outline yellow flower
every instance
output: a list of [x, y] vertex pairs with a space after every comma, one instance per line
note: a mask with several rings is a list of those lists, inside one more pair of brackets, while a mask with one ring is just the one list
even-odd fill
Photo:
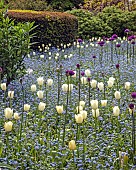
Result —
[[94, 108], [94, 110], [98, 109], [98, 100], [91, 100], [91, 106], [93, 110]]
[[5, 122], [4, 127], [5, 131], [8, 132], [12, 131], [12, 128], [13, 124], [10, 120], [9, 122]]
[[75, 140], [71, 140], [68, 145], [70, 150], [75, 150], [76, 148]]
[[78, 124], [83, 122], [83, 118], [82, 114], [79, 114], [75, 115], [76, 124], [77, 122]]
[[4, 91], [6, 91], [6, 83], [2, 83], [1, 85], [1, 89]]
[[63, 105], [61, 106], [56, 106], [57, 113], [61, 114], [62, 112], [63, 114]]
[[40, 102], [38, 106], [38, 109], [39, 111], [43, 111], [45, 108], [46, 104], [42, 102]]
[[24, 111], [29, 111], [30, 107], [30, 105], [26, 104], [24, 104]]
[[19, 120], [20, 118], [18, 113], [16, 111], [14, 114], [14, 118], [15, 120]]
[[11, 119], [13, 114], [13, 110], [11, 108], [7, 108], [4, 110], [5, 116], [7, 119]]

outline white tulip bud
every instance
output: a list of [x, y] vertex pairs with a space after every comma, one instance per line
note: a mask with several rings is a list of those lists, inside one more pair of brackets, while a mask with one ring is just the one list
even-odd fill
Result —
[[46, 104], [42, 102], [40, 102], [38, 106], [38, 110], [40, 111], [44, 111]]
[[48, 86], [52, 86], [53, 82], [53, 79], [49, 79], [48, 78], [47, 83]]
[[31, 86], [31, 91], [34, 92], [36, 91], [36, 85], [34, 84], [32, 85]]
[[77, 106], [76, 109], [77, 113], [81, 113], [79, 112], [83, 110], [83, 107], [81, 106]]
[[24, 111], [29, 111], [30, 107], [30, 105], [26, 104], [24, 104]]
[[99, 89], [100, 90], [104, 90], [104, 86], [103, 82], [99, 82], [101, 83], [97, 83], [99, 84], [97, 85]]
[[57, 113], [62, 114], [63, 112], [63, 105], [61, 106], [56, 106]]
[[106, 107], [107, 103], [107, 100], [101, 100], [101, 103], [102, 107]]
[[79, 124], [83, 122], [83, 118], [82, 114], [78, 114], [76, 115], [75, 113], [75, 117], [76, 123], [78, 123]]
[[19, 120], [20, 118], [18, 113], [16, 111], [14, 114], [14, 118], [15, 120]]
[[85, 74], [88, 78], [89, 77], [91, 76], [91, 72], [90, 69], [86, 69], [88, 70], [85, 70]]
[[43, 59], [44, 57], [44, 55], [40, 55], [40, 58]]
[[88, 82], [87, 81], [87, 77], [81, 77], [81, 83], [83, 84], [87, 84]]
[[87, 111], [83, 110], [81, 111], [80, 112], [80, 113], [85, 121], [86, 117], [87, 119]]
[[38, 91], [37, 94], [39, 99], [42, 99], [43, 97], [43, 91]]
[[130, 89], [130, 82], [125, 82], [125, 89], [128, 90]]
[[73, 84], [69, 84], [69, 90], [68, 88], [69, 92], [73, 90]]
[[9, 122], [5, 122], [4, 127], [5, 131], [8, 132], [12, 131], [12, 128], [13, 124], [10, 120]]
[[76, 149], [76, 145], [74, 140], [71, 140], [68, 145], [70, 150], [75, 150]]
[[99, 113], [99, 109], [93, 110], [95, 109], [92, 109], [92, 113], [93, 117], [97, 117], [96, 118], [100, 115]]
[[94, 110], [98, 109], [98, 100], [91, 100], [91, 106], [93, 110], [94, 108]]
[[92, 88], [96, 88], [97, 84], [97, 81], [96, 80], [92, 80], [91, 82], [91, 86]]
[[14, 96], [14, 91], [8, 91], [8, 96], [9, 98], [13, 98]]
[[68, 90], [68, 84], [63, 84], [62, 86], [62, 90], [63, 92], [67, 92]]
[[115, 78], [114, 77], [110, 77], [109, 80], [110, 81], [114, 82], [113, 83], [114, 85]]
[[114, 94], [114, 95], [116, 99], [120, 99], [121, 97], [119, 90], [118, 92], [117, 90]]
[[13, 109], [9, 108], [7, 108], [4, 110], [5, 116], [6, 119], [11, 119], [13, 114]]
[[6, 91], [6, 83], [2, 83], [1, 85], [1, 89], [4, 91]]
[[113, 111], [113, 115], [115, 116], [119, 116], [120, 112], [120, 110], [118, 106], [114, 106]]
[[112, 81], [107, 81], [109, 89], [110, 88], [113, 86], [114, 82]]
[[44, 81], [43, 77], [38, 77], [40, 78], [37, 78], [38, 85], [42, 86], [44, 82]]
[[81, 106], [84, 108], [85, 104], [85, 101], [80, 101], [79, 104]]

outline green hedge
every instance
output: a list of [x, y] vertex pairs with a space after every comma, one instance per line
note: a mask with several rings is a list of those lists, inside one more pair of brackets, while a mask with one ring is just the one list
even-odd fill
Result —
[[36, 23], [34, 24], [39, 26], [35, 29], [36, 35], [33, 39], [33, 42], [37, 42], [37, 46], [44, 44], [46, 45], [50, 43], [53, 46], [57, 46], [63, 43], [65, 44], [73, 42], [77, 37], [78, 29], [78, 22], [77, 17], [74, 16], [66, 13], [56, 12], [45, 12], [41, 11], [39, 12], [35, 11], [19, 10], [9, 10], [8, 13], [9, 18], [13, 19], [17, 22], [25, 22], [27, 21], [34, 22]]

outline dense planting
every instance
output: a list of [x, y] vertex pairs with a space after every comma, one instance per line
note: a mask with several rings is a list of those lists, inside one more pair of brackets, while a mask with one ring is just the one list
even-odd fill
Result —
[[[1, 81], [0, 100], [0, 161], [3, 165], [0, 164], [0, 167], [9, 165], [14, 169], [53, 169], [66, 169], [70, 170], [77, 169], [81, 170], [88, 169], [96, 170], [97, 169], [105, 169], [110, 170], [119, 169], [134, 170], [136, 167], [135, 132], [135, 125], [136, 85], [136, 64], [135, 35], [129, 36], [129, 29], [125, 30], [126, 37], [122, 39], [117, 37], [115, 34], [109, 39], [97, 39], [93, 38], [87, 42], [80, 39], [72, 44], [61, 44], [61, 48], [52, 48], [43, 44], [39, 48], [39, 52], [32, 52], [24, 60], [27, 73], [23, 78], [14, 80], [6, 89], [5, 80]], [[4, 74], [2, 68], [0, 74]]]

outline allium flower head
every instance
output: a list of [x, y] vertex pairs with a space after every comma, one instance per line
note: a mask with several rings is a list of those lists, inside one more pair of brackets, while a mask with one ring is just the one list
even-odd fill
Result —
[[134, 108], [134, 104], [132, 102], [130, 105], [129, 103], [129, 107], [132, 111]]
[[83, 41], [83, 40], [79, 38], [77, 41], [80, 43], [84, 42]]
[[116, 46], [118, 49], [121, 45], [122, 44], [116, 44]]
[[126, 30], [123, 32], [127, 33], [131, 31], [129, 29], [124, 29]]
[[132, 92], [131, 95], [132, 98], [135, 99], [136, 99], [136, 92]]
[[116, 64], [116, 68], [119, 69], [120, 65], [118, 64]]
[[81, 72], [81, 75], [84, 76], [86, 74], [83, 72]]
[[112, 38], [117, 39], [118, 37], [115, 33], [114, 35], [113, 33]]
[[95, 55], [91, 57], [95, 59], [97, 57]]
[[80, 68], [80, 64], [78, 64], [76, 65], [78, 69]]
[[110, 40], [108, 41], [112, 41], [116, 40], [112, 37], [108, 39]]

